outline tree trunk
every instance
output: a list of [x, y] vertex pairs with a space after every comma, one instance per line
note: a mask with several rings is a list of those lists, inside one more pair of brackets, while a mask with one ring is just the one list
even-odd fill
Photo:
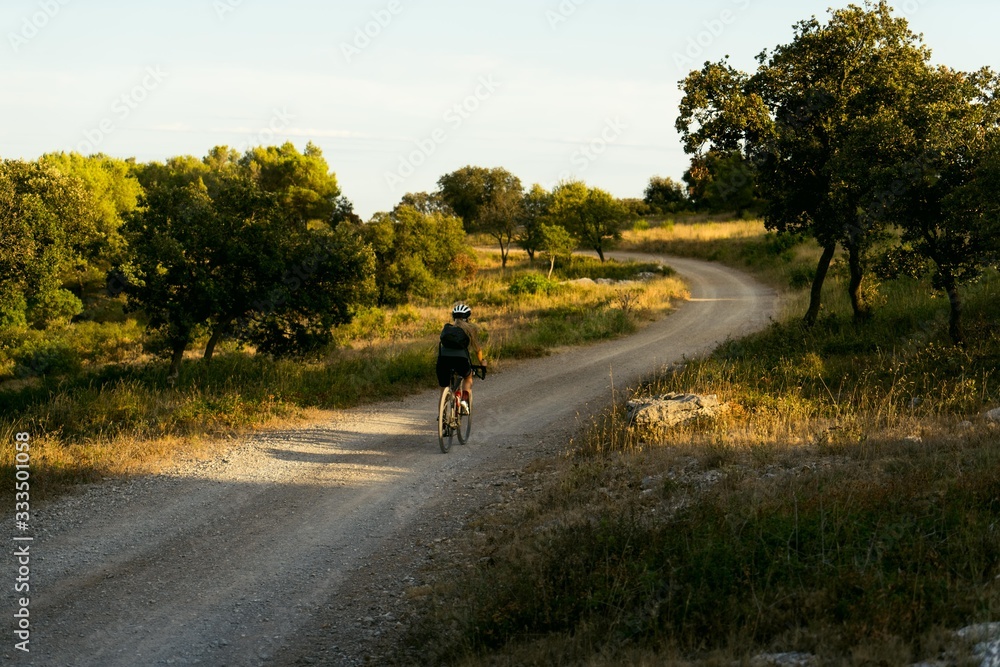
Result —
[[871, 311], [869, 305], [865, 303], [861, 292], [864, 276], [863, 268], [861, 258], [861, 250], [855, 243], [848, 246], [850, 276], [849, 289], [849, 293], [851, 300], [855, 322], [865, 321], [871, 317]]
[[547, 279], [551, 279], [554, 270], [555, 260], [555, 255], [552, 255], [550, 259], [550, 267], [549, 269]]
[[953, 343], [957, 346], [964, 346], [964, 336], [961, 319], [963, 310], [961, 298], [956, 281], [950, 273], [946, 275], [942, 275], [942, 281], [949, 298], [950, 306], [949, 333]]
[[203, 359], [207, 362], [211, 362], [213, 357], [215, 348], [228, 329], [232, 321], [231, 318], [218, 323], [214, 329], [210, 338], [206, 346]]
[[172, 352], [171, 363], [167, 381], [172, 385], [179, 375], [180, 368], [187, 345], [187, 341], [175, 340], [172, 345]]
[[604, 263], [605, 261], [605, 257], [602, 246], [598, 245], [595, 249], [597, 252], [599, 256], [601, 262]]
[[811, 327], [816, 323], [820, 309], [822, 292], [823, 285], [836, 249], [836, 244], [832, 243], [825, 246], [817, 267], [811, 290], [810, 303], [808, 310], [804, 318], [804, 323], [807, 327]]

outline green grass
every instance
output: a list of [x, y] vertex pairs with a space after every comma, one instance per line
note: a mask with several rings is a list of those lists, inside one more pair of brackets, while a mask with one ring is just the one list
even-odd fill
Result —
[[[690, 423], [666, 432], [639, 432], [628, 424], [623, 405], [610, 409], [561, 457], [522, 471], [521, 484], [536, 489], [499, 510], [475, 517], [425, 574], [430, 584], [413, 594], [414, 621], [400, 650], [399, 662], [466, 665], [574, 665], [745, 664], [761, 653], [802, 652], [818, 655], [824, 665], [905, 665], [923, 660], [968, 665], [971, 647], [953, 634], [963, 626], [1000, 620], [1000, 452], [997, 429], [979, 416], [1000, 404], [999, 280], [995, 274], [966, 291], [970, 344], [963, 350], [948, 345], [946, 304], [925, 283], [909, 280], [880, 285], [881, 305], [872, 321], [854, 325], [840, 274], [834, 271], [825, 298], [825, 313], [816, 327], [805, 331], [798, 322], [800, 294], [791, 296], [789, 316], [760, 333], [724, 344], [717, 352], [649, 380], [635, 391], [645, 395], [674, 391], [718, 394], [731, 408], [716, 420]], [[746, 243], [729, 261], [746, 264]]]

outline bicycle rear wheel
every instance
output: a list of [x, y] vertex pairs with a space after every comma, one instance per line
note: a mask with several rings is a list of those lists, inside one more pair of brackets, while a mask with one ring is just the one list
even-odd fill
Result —
[[443, 453], [448, 453], [451, 447], [453, 438], [456, 433], [455, 422], [455, 404], [454, 395], [449, 387], [445, 387], [442, 391], [439, 404], [438, 418], [437, 422], [440, 448]]
[[473, 404], [471, 392], [465, 397], [468, 404], [468, 414], [462, 414], [461, 410], [458, 411], [458, 424], [457, 433], [458, 439], [461, 444], [466, 444], [471, 433]]

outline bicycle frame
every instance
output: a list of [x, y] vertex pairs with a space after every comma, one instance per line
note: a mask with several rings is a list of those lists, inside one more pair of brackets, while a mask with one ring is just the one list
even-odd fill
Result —
[[[471, 433], [472, 417], [472, 398], [471, 391], [466, 400], [468, 407], [468, 414], [463, 414], [460, 402], [457, 397], [457, 392], [462, 388], [465, 378], [453, 371], [449, 385], [442, 389], [439, 405], [437, 422], [440, 449], [444, 454], [450, 451], [453, 438], [457, 436], [460, 444], [466, 444]], [[483, 380], [486, 376], [486, 366], [472, 366], [473, 374]]]

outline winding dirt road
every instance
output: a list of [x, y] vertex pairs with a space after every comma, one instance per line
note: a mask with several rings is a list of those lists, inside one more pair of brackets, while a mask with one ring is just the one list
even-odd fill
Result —
[[[375, 641], [395, 623], [394, 604], [412, 579], [422, 548], [458, 530], [467, 514], [496, 495], [497, 479], [517, 470], [534, 457], [562, 448], [581, 423], [609, 403], [612, 381], [620, 390], [658, 367], [713, 349], [719, 342], [766, 326], [776, 307], [775, 293], [737, 272], [707, 263], [669, 258], [691, 286], [692, 301], [633, 336], [520, 364], [477, 384], [477, 409], [472, 443], [439, 453], [432, 418], [438, 392], [431, 390], [404, 400], [335, 413], [327, 420], [301, 429], [257, 434], [221, 458], [182, 465], [168, 474], [103, 484], [37, 508], [33, 521], [38, 531], [31, 549], [31, 653], [15, 651], [11, 614], [0, 655], [4, 664], [43, 666], [231, 665], [361, 664]], [[6, 573], [16, 573], [15, 561], [8, 555]], [[13, 595], [8, 592], [6, 609], [14, 609]]]

